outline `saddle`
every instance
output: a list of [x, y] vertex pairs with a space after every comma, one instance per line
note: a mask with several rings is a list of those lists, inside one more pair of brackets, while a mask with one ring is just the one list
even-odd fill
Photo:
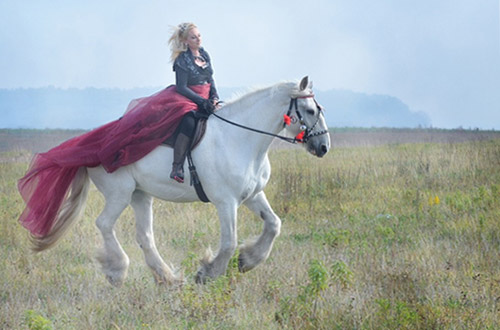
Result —
[[[197, 120], [197, 122], [193, 138], [189, 151], [191, 151], [195, 149], [201, 141], [203, 139], [206, 129], [207, 118], [202, 117]], [[172, 135], [163, 142], [162, 144], [166, 145], [172, 148], [173, 148], [175, 141], [175, 137], [176, 136]]]
[[[204, 136], [206, 129], [207, 117], [200, 117], [196, 122], [196, 126], [191, 145], [187, 152], [187, 157], [190, 174], [190, 185], [194, 187], [198, 197], [201, 201], [206, 203], [210, 202], [204, 191], [200, 181], [194, 164], [191, 155], [191, 151], [195, 149], [201, 141]], [[166, 145], [172, 148], [174, 144], [175, 140], [174, 135], [165, 140], [162, 144]]]

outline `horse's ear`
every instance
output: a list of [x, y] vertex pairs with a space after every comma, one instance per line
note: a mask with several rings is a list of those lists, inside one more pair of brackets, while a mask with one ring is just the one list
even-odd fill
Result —
[[308, 76], [305, 76], [301, 81], [299, 87], [300, 87], [300, 91], [304, 91], [308, 86], [309, 84], [309, 80]]

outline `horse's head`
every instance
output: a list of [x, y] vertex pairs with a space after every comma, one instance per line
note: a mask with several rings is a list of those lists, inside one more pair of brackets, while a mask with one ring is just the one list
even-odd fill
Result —
[[292, 95], [288, 112], [285, 116], [285, 126], [288, 132], [294, 135], [298, 141], [303, 142], [308, 152], [318, 157], [322, 157], [327, 153], [330, 148], [330, 136], [323, 112], [324, 108], [315, 101], [311, 83], [306, 75], [301, 81], [296, 91]]

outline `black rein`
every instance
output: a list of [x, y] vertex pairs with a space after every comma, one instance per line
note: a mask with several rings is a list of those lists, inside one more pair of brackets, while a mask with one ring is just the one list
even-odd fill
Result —
[[[312, 137], [322, 135], [329, 132], [325, 130], [311, 134], [312, 130], [315, 128], [318, 123], [320, 118], [320, 114], [322, 110], [321, 106], [314, 100], [316, 104], [318, 110], [318, 115], [317, 120], [314, 125], [310, 128], [306, 127], [304, 136], [302, 139], [292, 138], [272, 133], [249, 127], [236, 123], [220, 116], [214, 112], [213, 115], [218, 118], [232, 125], [254, 132], [274, 137], [290, 143], [295, 144], [298, 142], [307, 142], [308, 139]], [[297, 98], [291, 98], [289, 108], [287, 114], [289, 116], [294, 107], [300, 122], [302, 125], [306, 125], [304, 123], [302, 114], [298, 111]], [[306, 96], [309, 97], [314, 97], [312, 96]]]

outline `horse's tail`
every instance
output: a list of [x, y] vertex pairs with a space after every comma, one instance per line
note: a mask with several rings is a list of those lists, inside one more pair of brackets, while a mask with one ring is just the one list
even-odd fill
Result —
[[31, 241], [32, 243], [32, 251], [39, 252], [49, 248], [56, 244], [59, 239], [65, 234], [74, 222], [80, 218], [86, 204], [90, 183], [89, 177], [86, 167], [81, 167], [77, 173], [71, 184], [71, 190], [64, 202], [58, 214], [50, 231], [44, 236], [40, 237], [32, 235]]

